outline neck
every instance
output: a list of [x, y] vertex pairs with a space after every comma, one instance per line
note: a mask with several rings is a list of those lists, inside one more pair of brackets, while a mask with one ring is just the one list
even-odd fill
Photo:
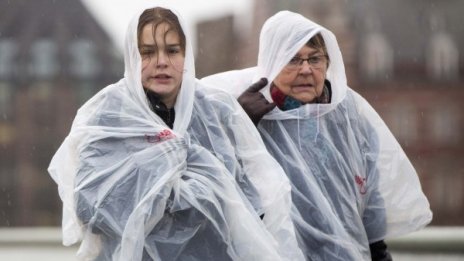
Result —
[[175, 98], [173, 99], [161, 99], [161, 102], [164, 103], [167, 108], [170, 109], [174, 107], [176, 99]]

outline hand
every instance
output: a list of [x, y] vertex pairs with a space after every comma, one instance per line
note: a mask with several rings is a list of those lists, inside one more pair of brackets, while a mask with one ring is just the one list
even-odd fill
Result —
[[255, 125], [257, 125], [264, 115], [272, 110], [277, 105], [274, 103], [269, 103], [260, 91], [264, 87], [266, 86], [268, 82], [266, 78], [261, 78], [260, 80], [254, 83], [250, 86], [239, 96], [237, 100], [244, 110], [248, 115]]

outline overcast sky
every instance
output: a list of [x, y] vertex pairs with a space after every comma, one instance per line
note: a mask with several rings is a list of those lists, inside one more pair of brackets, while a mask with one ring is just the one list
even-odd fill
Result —
[[[246, 24], [251, 23], [250, 17], [252, 6], [252, 0], [163, 0], [175, 5], [176, 10], [180, 12], [186, 22], [190, 27], [190, 31], [193, 37], [195, 34], [195, 21], [205, 20], [231, 13], [235, 14], [238, 17], [237, 22], [239, 27], [241, 25], [246, 26]], [[129, 22], [133, 15], [141, 5], [151, 0], [81, 0], [95, 16], [97, 20], [108, 32], [110, 36], [114, 40], [117, 47], [122, 48], [124, 40], [125, 31]]]

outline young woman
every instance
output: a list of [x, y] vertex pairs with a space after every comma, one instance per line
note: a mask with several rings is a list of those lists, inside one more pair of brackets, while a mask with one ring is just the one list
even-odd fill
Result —
[[48, 171], [58, 184], [63, 204], [63, 244], [68, 245], [82, 241], [78, 255], [85, 259], [108, 260], [302, 260], [303, 256], [298, 247], [289, 214], [291, 205], [289, 182], [280, 166], [268, 153], [256, 129], [233, 97], [221, 91], [202, 88], [195, 78], [193, 54], [186, 29], [176, 12], [165, 5], [145, 9], [134, 18], [128, 29], [125, 48], [125, 74], [122, 80], [103, 89], [79, 109], [69, 134], [53, 158]]
[[[400, 146], [383, 121], [365, 99], [348, 87], [341, 53], [335, 37], [330, 31], [298, 14], [283, 10], [268, 19], [261, 30], [257, 67], [210, 76], [201, 80], [212, 87], [221, 88], [235, 95], [258, 127], [268, 149], [284, 169], [292, 184], [292, 199], [296, 207], [293, 214], [300, 245], [310, 260], [391, 260], [383, 240], [420, 229], [431, 221], [432, 215], [428, 202], [422, 191], [416, 172]], [[330, 209], [322, 209], [314, 201], [314, 182], [318, 186], [330, 205]], [[352, 249], [361, 255], [362, 259], [346, 258], [347, 247], [340, 243], [336, 238], [352, 241]], [[327, 224], [334, 216], [341, 226], [335, 229]], [[264, 80], [256, 82], [263, 77], [269, 80], [269, 84]], [[247, 89], [253, 81], [257, 83]]]

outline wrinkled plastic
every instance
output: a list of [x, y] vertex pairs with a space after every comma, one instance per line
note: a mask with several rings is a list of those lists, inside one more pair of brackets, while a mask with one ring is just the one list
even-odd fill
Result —
[[[320, 31], [326, 44], [330, 62], [326, 78], [330, 81], [332, 89], [332, 99], [330, 104], [307, 104], [293, 110], [281, 111], [278, 107], [266, 114], [260, 122], [258, 128], [268, 149], [285, 170], [292, 183], [292, 197], [296, 208], [293, 214], [301, 244], [307, 256], [311, 256], [315, 260], [343, 260], [340, 255], [344, 247], [340, 245], [341, 252], [333, 251], [334, 247], [316, 247], [302, 237], [317, 237], [325, 234], [330, 238], [339, 237], [343, 240], [351, 241], [352, 247], [363, 256], [363, 260], [370, 260], [369, 243], [405, 234], [422, 228], [431, 221], [432, 215], [428, 201], [422, 192], [420, 183], [415, 170], [402, 149], [386, 125], [369, 103], [347, 85], [342, 56], [335, 37], [330, 31], [298, 14], [283, 10], [267, 20], [262, 29], [260, 37], [258, 62], [256, 67], [221, 73], [203, 78], [202, 82], [212, 87], [225, 90], [237, 97], [250, 85], [264, 76], [269, 80], [269, 84], [260, 91], [271, 102], [270, 83], [305, 43]], [[308, 211], [319, 204], [315, 201], [313, 183], [317, 185], [330, 203], [330, 212], [321, 211], [322, 216], [335, 215], [342, 225], [345, 234], [339, 230], [328, 229], [329, 220], [314, 218], [314, 211]]]
[[[204, 88], [195, 78], [194, 65], [190, 39], [181, 18], [181, 24], [187, 38], [183, 82], [175, 105], [176, 117], [172, 130], [150, 109], [141, 82], [141, 61], [137, 46], [136, 29], [140, 12], [134, 18], [128, 28], [125, 49], [125, 74], [122, 80], [103, 89], [82, 106], [78, 111], [69, 134], [53, 157], [48, 170], [58, 186], [63, 205], [63, 245], [70, 245], [81, 241], [78, 255], [81, 259], [100, 260], [303, 260], [303, 255], [297, 244], [294, 228], [289, 215], [291, 206], [290, 184], [283, 170], [267, 151], [256, 129], [234, 98], [222, 91]], [[258, 217], [264, 213], [263, 221]]]

